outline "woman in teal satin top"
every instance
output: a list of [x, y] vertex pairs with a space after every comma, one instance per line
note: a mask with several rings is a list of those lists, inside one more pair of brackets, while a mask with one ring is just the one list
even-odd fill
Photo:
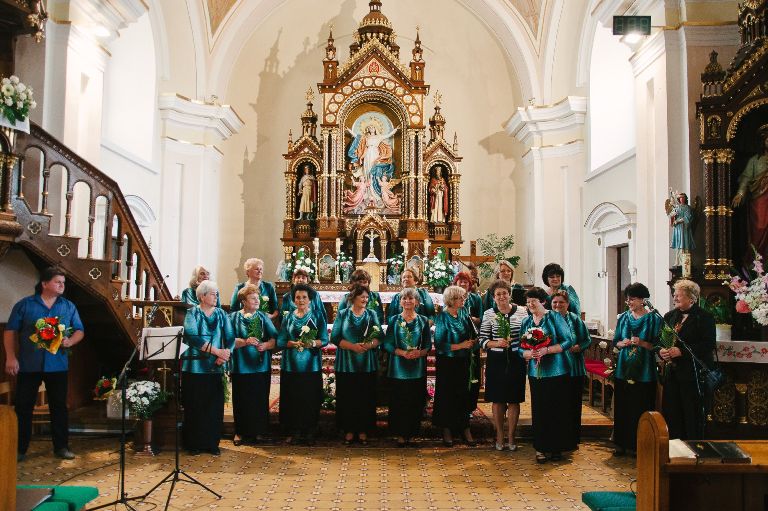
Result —
[[183, 386], [182, 399], [185, 412], [184, 423], [184, 445], [191, 452], [207, 451], [215, 455], [221, 454], [218, 445], [222, 434], [224, 403], [224, 372], [235, 343], [235, 336], [232, 324], [226, 312], [216, 306], [218, 295], [218, 288], [215, 282], [205, 280], [197, 286], [196, 292], [200, 305], [188, 310], [184, 322], [184, 342], [189, 348], [182, 357]]
[[[479, 331], [483, 316], [482, 305], [482, 298], [475, 291], [474, 280], [469, 272], [458, 272], [453, 280], [453, 285], [459, 286], [466, 291], [466, 298], [463, 309]], [[476, 381], [471, 387], [468, 407], [473, 411], [477, 408], [481, 384], [480, 379], [481, 356], [479, 348], [477, 351], [473, 352], [474, 362], [470, 365], [474, 372], [471, 378]]]
[[[292, 299], [292, 291], [289, 291], [283, 294], [280, 310], [280, 316], [282, 319], [297, 308]], [[316, 314], [321, 314], [327, 320], [327, 315], [326, 310], [319, 293], [315, 292], [313, 297], [311, 299], [311, 304], [312, 312]], [[291, 279], [293, 285], [301, 284], [305, 285], [309, 285], [309, 275], [306, 270], [298, 269], [293, 272]]]
[[[210, 272], [202, 266], [198, 265], [193, 269], [192, 276], [189, 282], [189, 287], [182, 291], [180, 300], [183, 302], [194, 306], [199, 305], [199, 301], [196, 295], [197, 286], [202, 282], [210, 279]], [[216, 307], [220, 307], [220, 300], [217, 293]]]
[[[417, 287], [418, 278], [414, 270], [410, 268], [406, 268], [401, 275], [401, 283], [403, 288], [415, 288], [419, 295], [419, 304], [417, 308], [417, 313], [427, 317], [431, 322], [435, 315], [435, 307], [431, 298], [426, 289]], [[400, 305], [400, 293], [397, 293], [392, 299], [387, 309], [387, 323], [389, 323], [391, 318], [403, 311]]]
[[[573, 336], [564, 318], [559, 314], [545, 309], [547, 294], [542, 288], [534, 287], [526, 291], [526, 305], [531, 315], [523, 320], [520, 329], [524, 360], [528, 360], [528, 371], [531, 396], [532, 421], [536, 462], [543, 463], [550, 459], [557, 461], [562, 458], [562, 452], [576, 449], [575, 434], [573, 430], [573, 410], [570, 387], [570, 368], [569, 361], [565, 353], [574, 343]], [[533, 334], [539, 328], [550, 341], [546, 346], [541, 346], [542, 340], [526, 337]]]
[[389, 355], [389, 362], [386, 375], [390, 378], [391, 394], [389, 406], [389, 428], [397, 437], [397, 447], [404, 447], [413, 437], [417, 436], [426, 403], [426, 358], [432, 346], [430, 327], [428, 319], [416, 313], [419, 297], [415, 288], [406, 288], [400, 294], [403, 311], [389, 323], [382, 347]]
[[434, 345], [437, 353], [436, 362], [436, 385], [432, 424], [443, 431], [443, 443], [447, 446], [453, 446], [453, 433], [460, 431], [468, 445], [472, 446], [476, 445], [469, 427], [470, 401], [470, 392], [473, 381], [471, 369], [472, 352], [478, 351], [477, 332], [471, 320], [463, 308], [466, 297], [465, 290], [457, 286], [449, 286], [443, 293], [445, 309], [435, 317], [435, 330]]
[[[277, 348], [282, 350], [280, 385], [280, 424], [287, 434], [286, 443], [291, 444], [296, 437], [305, 436], [308, 445], [314, 443], [323, 395], [322, 360], [322, 348], [328, 344], [327, 324], [324, 316], [312, 310], [310, 306], [312, 295], [316, 292], [306, 284], [296, 284], [292, 290], [292, 299], [297, 308], [283, 319], [277, 341]], [[316, 330], [316, 338], [304, 343], [300, 342], [303, 330], [309, 332]]]
[[547, 288], [547, 302], [546, 307], [551, 309], [551, 300], [557, 290], [566, 291], [569, 296], [569, 304], [568, 311], [574, 313], [580, 317], [581, 315], [580, 301], [575, 289], [571, 286], [564, 283], [564, 270], [558, 263], [549, 263], [544, 268], [542, 272], [542, 280]]
[[271, 357], [276, 344], [277, 332], [272, 323], [265, 313], [259, 311], [259, 290], [255, 286], [245, 285], [237, 295], [242, 306], [240, 310], [229, 315], [235, 332], [235, 347], [231, 359], [232, 401], [235, 430], [233, 441], [234, 445], [240, 445], [244, 440], [262, 442], [269, 429], [269, 398], [271, 379]]
[[614, 373], [614, 442], [617, 447], [613, 454], [621, 456], [628, 450], [635, 450], [637, 441], [637, 425], [643, 412], [655, 409], [656, 382], [657, 378], [654, 351], [661, 328], [661, 319], [658, 315], [650, 313], [645, 309], [644, 300], [651, 296], [647, 287], [640, 283], [629, 284], [624, 292], [629, 309], [619, 316], [615, 330], [614, 345], [619, 351], [616, 369]]
[[572, 399], [573, 409], [574, 431], [576, 442], [580, 443], [580, 437], [584, 386], [586, 375], [586, 371], [583, 353], [591, 344], [591, 337], [585, 324], [577, 314], [568, 311], [569, 301], [569, 294], [564, 290], [557, 290], [551, 298], [552, 310], [563, 316], [574, 338], [574, 344], [564, 352], [568, 358], [570, 367], [571, 387], [573, 394]]
[[334, 367], [336, 376], [336, 413], [337, 425], [344, 433], [344, 444], [349, 445], [357, 435], [361, 444], [366, 445], [368, 433], [375, 428], [376, 410], [376, 381], [378, 365], [377, 347], [384, 335], [376, 313], [367, 307], [369, 292], [367, 288], [359, 284], [354, 284], [348, 294], [349, 306], [339, 314], [334, 322], [330, 340], [337, 348]]
[[[371, 275], [365, 269], [357, 269], [352, 274], [350, 278], [350, 290], [356, 283], [368, 289], [368, 300], [366, 308], [375, 311], [380, 325], [384, 323], [384, 314], [383, 303], [379, 293], [370, 290]], [[340, 313], [351, 305], [348, 299], [349, 293], [346, 293], [338, 304], [338, 313]]]
[[234, 312], [240, 309], [241, 305], [237, 297], [239, 292], [247, 283], [255, 286], [259, 289], [261, 309], [266, 312], [268, 316], [271, 320], [275, 321], [279, 313], [278, 308], [277, 296], [274, 284], [263, 280], [264, 263], [261, 259], [255, 258], [248, 258], [244, 264], [244, 269], [247, 277], [246, 281], [238, 283], [235, 287], [231, 300], [230, 311]]

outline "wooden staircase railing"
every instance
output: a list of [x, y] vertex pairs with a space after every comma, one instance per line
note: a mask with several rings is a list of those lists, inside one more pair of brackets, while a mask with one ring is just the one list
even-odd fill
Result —
[[6, 250], [10, 244], [18, 244], [48, 263], [60, 266], [67, 272], [67, 278], [74, 281], [96, 300], [102, 302], [114, 317], [121, 334], [135, 342], [142, 323], [143, 308], [133, 301], [172, 300], [172, 296], [120, 189], [116, 182], [33, 123], [30, 134], [18, 132], [16, 142], [12, 145], [5, 131], [0, 139], [2, 150], [0, 165], [0, 250]]

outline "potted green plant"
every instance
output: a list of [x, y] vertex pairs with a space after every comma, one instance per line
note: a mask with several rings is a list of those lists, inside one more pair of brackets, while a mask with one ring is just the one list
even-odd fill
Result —
[[728, 300], [718, 295], [712, 295], [704, 299], [700, 299], [700, 306], [714, 317], [716, 325], [716, 340], [721, 341], [727, 341], [731, 340], [732, 321], [732, 315]]

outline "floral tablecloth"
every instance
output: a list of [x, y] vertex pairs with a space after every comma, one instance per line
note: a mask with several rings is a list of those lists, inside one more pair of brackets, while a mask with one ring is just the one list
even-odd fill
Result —
[[720, 362], [743, 363], [768, 363], [768, 342], [744, 341], [717, 341], [717, 352]]

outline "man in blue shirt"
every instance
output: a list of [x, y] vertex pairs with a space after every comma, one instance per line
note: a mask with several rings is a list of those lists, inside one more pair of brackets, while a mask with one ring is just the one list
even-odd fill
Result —
[[[71, 459], [75, 457], [68, 445], [68, 418], [67, 403], [68, 361], [67, 350], [82, 340], [84, 335], [83, 326], [75, 305], [62, 296], [65, 288], [65, 277], [62, 269], [51, 267], [43, 270], [40, 281], [35, 289], [36, 293], [21, 300], [14, 305], [5, 330], [3, 339], [6, 358], [6, 373], [17, 378], [15, 406], [18, 422], [18, 462], [23, 460], [30, 442], [32, 414], [40, 384], [44, 382], [47, 390], [54, 449], [54, 454], [61, 459]], [[55, 355], [39, 347], [28, 338], [36, 333], [35, 322], [40, 318], [56, 317], [59, 323], [67, 328], [59, 349]]]

